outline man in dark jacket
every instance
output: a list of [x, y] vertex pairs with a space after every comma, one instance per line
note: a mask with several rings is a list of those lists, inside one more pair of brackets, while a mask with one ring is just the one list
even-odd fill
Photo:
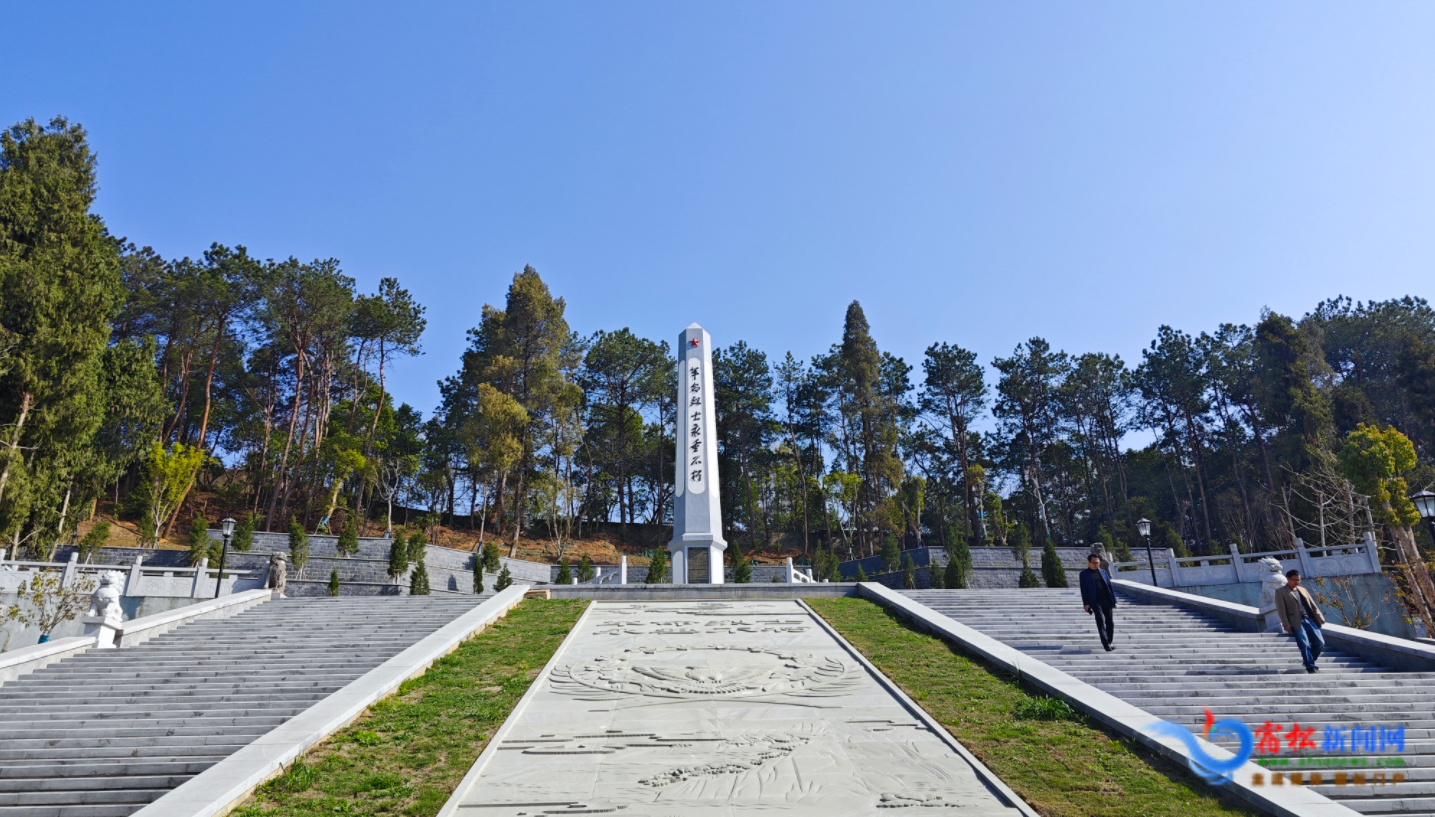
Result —
[[1093, 554], [1088, 557], [1088, 568], [1079, 573], [1082, 602], [1086, 612], [1095, 615], [1098, 634], [1105, 651], [1112, 651], [1113, 630], [1114, 626], [1113, 609], [1116, 605], [1116, 598], [1109, 574], [1100, 565], [1100, 556]]
[[1307, 590], [1300, 586], [1300, 573], [1296, 569], [1286, 572], [1287, 584], [1275, 591], [1276, 609], [1285, 631], [1294, 636], [1307, 672], [1315, 674], [1318, 670], [1316, 662], [1325, 647], [1321, 628], [1325, 622], [1324, 616]]

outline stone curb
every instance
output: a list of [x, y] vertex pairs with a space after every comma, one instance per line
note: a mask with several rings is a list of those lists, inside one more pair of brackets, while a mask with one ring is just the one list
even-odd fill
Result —
[[1041, 817], [1036, 811], [919, 705], [912, 700], [896, 683], [887, 677], [820, 615], [799, 598], [798, 604], [839, 644], [893, 696], [912, 712], [914, 717], [921, 721], [956, 753], [970, 764], [978, 778], [990, 788], [995, 790], [997, 796], [1026, 817]]
[[136, 812], [132, 817], [220, 817], [235, 808], [261, 784], [280, 773], [307, 750], [358, 718], [373, 704], [395, 692], [404, 681], [422, 675], [428, 667], [519, 605], [528, 586], [515, 585], [496, 595], [278, 727]]
[[484, 770], [533, 699], [544, 685], [559, 661], [573, 641], [573, 634], [579, 632], [596, 605], [589, 604], [544, 667], [534, 679], [499, 728], [489, 739], [488, 743], [435, 817], [455, 817], [461, 802], [473, 788]]
[[273, 598], [273, 591], [268, 589], [257, 589], [212, 599], [172, 610], [124, 622], [118, 629], [115, 640], [116, 646], [123, 648], [132, 647], [165, 633], [183, 624], [200, 619], [227, 618]]
[[[1398, 670], [1419, 671], [1435, 671], [1435, 645], [1418, 641], [1399, 638], [1331, 623], [1327, 623], [1321, 628], [1327, 643]], [[1112, 580], [1120, 589], [1144, 598], [1199, 610], [1216, 616], [1242, 630], [1260, 632], [1264, 630], [1264, 622], [1258, 608], [1123, 580]]]
[[[859, 595], [903, 614], [930, 631], [991, 664], [1015, 675], [1048, 695], [1066, 700], [1077, 710], [1105, 727], [1187, 767], [1190, 757], [1184, 745], [1175, 738], [1148, 734], [1147, 730], [1161, 719], [908, 598], [877, 584], [864, 583], [859, 586]], [[1357, 817], [1358, 813], [1302, 786], [1256, 787], [1251, 784], [1253, 773], [1266, 774], [1265, 768], [1248, 761], [1235, 774], [1233, 779], [1213, 787], [1245, 804], [1279, 817]], [[1198, 738], [1201, 748], [1214, 758], [1226, 760], [1234, 753]]]
[[95, 636], [78, 636], [64, 638], [13, 650], [0, 654], [0, 684], [14, 679], [44, 667], [59, 660], [85, 651], [95, 645]]

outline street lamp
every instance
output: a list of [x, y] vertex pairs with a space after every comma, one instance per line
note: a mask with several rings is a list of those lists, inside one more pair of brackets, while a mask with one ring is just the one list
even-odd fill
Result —
[[1432, 525], [1432, 532], [1435, 532], [1435, 494], [1427, 490], [1423, 490], [1408, 497], [1414, 504], [1420, 517]]
[[1151, 574], [1153, 587], [1159, 587], [1154, 568], [1154, 558], [1151, 547], [1150, 540], [1151, 521], [1145, 518], [1141, 518], [1136, 522], [1138, 532], [1145, 540], [1146, 548], [1148, 556], [1148, 564]]
[[222, 545], [221, 556], [216, 583], [215, 598], [219, 598], [227, 548], [229, 545], [235, 528], [236, 522], [233, 518], [227, 517], [221, 521]]

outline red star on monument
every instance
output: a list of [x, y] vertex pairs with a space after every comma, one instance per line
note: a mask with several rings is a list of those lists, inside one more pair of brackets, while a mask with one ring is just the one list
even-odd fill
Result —
[[699, 340], [695, 338], [690, 340], [690, 346], [695, 347], [699, 346]]

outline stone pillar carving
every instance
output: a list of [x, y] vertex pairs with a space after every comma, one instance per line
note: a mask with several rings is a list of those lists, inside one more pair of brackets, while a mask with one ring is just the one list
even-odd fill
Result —
[[124, 596], [136, 596], [141, 595], [142, 569], [143, 559], [143, 555], [137, 555], [133, 566], [130, 568], [124, 591]]
[[619, 575], [619, 584], [624, 585], [628, 584], [628, 565], [626, 555], [622, 555], [620, 558]]
[[287, 552], [271, 553], [266, 582], [266, 587], [273, 591], [273, 598], [283, 598], [287, 582]]
[[706, 583], [721, 584], [724, 579], [723, 554], [727, 545], [722, 536], [712, 370], [711, 337], [695, 322], [681, 333], [678, 340], [677, 448], [675, 463], [674, 536], [668, 547], [672, 557], [672, 581], [676, 584], [688, 584], [690, 574], [700, 575], [705, 571], [693, 569], [692, 558], [707, 558]]
[[96, 637], [95, 647], [101, 649], [116, 648], [116, 636], [124, 620], [124, 614], [120, 603], [121, 589], [125, 581], [125, 574], [119, 571], [104, 571], [98, 576], [99, 584], [92, 595], [91, 608], [81, 621], [84, 625], [83, 635]]
[[207, 576], [207, 569], [208, 559], [203, 557], [195, 568], [191, 590], [190, 598], [201, 598], [202, 589], [208, 584], [204, 581]]

